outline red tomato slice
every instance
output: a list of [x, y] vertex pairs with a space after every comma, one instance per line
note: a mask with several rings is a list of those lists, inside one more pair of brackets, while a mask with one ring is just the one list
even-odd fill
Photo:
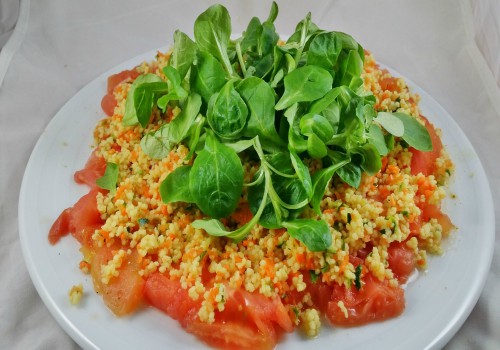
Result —
[[72, 208], [67, 208], [62, 212], [53, 224], [49, 232], [49, 242], [53, 245], [57, 243], [60, 239], [62, 237], [68, 234], [70, 231], [71, 216]]
[[[380, 321], [398, 316], [403, 312], [405, 307], [404, 292], [400, 287], [391, 287], [387, 281], [380, 281], [368, 272], [363, 279], [364, 283], [359, 291], [353, 286], [348, 289], [343, 286], [335, 285], [331, 300], [328, 304], [327, 317], [334, 325], [341, 326], [356, 326], [365, 324], [376, 321]], [[338, 305], [338, 301], [342, 301], [347, 310], [348, 318], [346, 318], [343, 312]]]
[[107, 80], [107, 93], [113, 93], [115, 87], [121, 83], [130, 79], [131, 80], [135, 80], [140, 74], [134, 69], [130, 70], [125, 70], [113, 75], [109, 76]]
[[272, 349], [276, 344], [280, 334], [284, 331], [293, 331], [293, 325], [284, 306], [279, 298], [271, 299], [261, 295], [239, 290], [228, 289], [224, 312], [215, 312], [215, 322], [209, 323], [200, 321], [197, 314], [201, 304], [201, 300], [194, 301], [188, 295], [188, 291], [182, 288], [179, 281], [174, 281], [159, 273], [154, 273], [146, 280], [145, 294], [150, 303], [178, 321], [189, 332], [195, 335], [210, 345], [226, 349]]
[[94, 189], [82, 197], [71, 209], [71, 216], [69, 228], [74, 237], [83, 245], [88, 246], [92, 246], [92, 236], [96, 229], [100, 229], [104, 223], [97, 208], [97, 200], [96, 198], [99, 191]]
[[414, 175], [421, 173], [426, 176], [430, 175], [434, 172], [435, 168], [435, 161], [440, 155], [443, 146], [440, 137], [438, 136], [434, 127], [426, 118], [422, 116], [425, 121], [425, 125], [430, 135], [433, 146], [433, 150], [426, 152], [420, 151], [413, 148], [409, 149], [412, 154], [411, 169], [411, 174]]
[[451, 230], [455, 228], [451, 220], [448, 215], [444, 214], [438, 206], [424, 203], [424, 205], [420, 205], [421, 213], [421, 221], [426, 222], [433, 218], [437, 220], [442, 227], [443, 233], [446, 236]]
[[416, 259], [414, 254], [412, 250], [407, 246], [405, 242], [400, 243], [398, 242], [394, 242], [389, 245], [388, 251], [388, 260], [389, 266], [400, 283], [405, 283], [414, 270], [416, 265]]
[[87, 194], [81, 197], [73, 207], [64, 210], [56, 220], [49, 231], [49, 242], [53, 244], [57, 243], [60, 238], [70, 233], [83, 245], [90, 247], [92, 244], [92, 234], [104, 224], [97, 209], [97, 202], [96, 197], [99, 190], [93, 189]]
[[114, 110], [117, 105], [117, 102], [115, 98], [113, 93], [109, 93], [105, 95], [104, 96], [101, 101], [101, 107], [104, 112], [107, 116], [110, 116], [114, 114]]
[[85, 184], [93, 188], [97, 188], [96, 180], [104, 175], [106, 167], [106, 162], [103, 157], [97, 156], [95, 152], [92, 152], [83, 169], [75, 172], [74, 177], [75, 182], [79, 184]]
[[91, 263], [91, 272], [95, 291], [101, 295], [105, 303], [116, 316], [123, 316], [132, 313], [140, 306], [144, 296], [144, 287], [145, 283], [143, 279], [139, 274], [138, 254], [136, 250], [130, 255], [126, 255], [119, 270], [119, 275], [111, 278], [107, 284], [103, 283], [101, 266], [106, 264], [113, 259], [113, 253], [116, 247], [111, 247], [103, 246], [94, 250], [93, 257]]
[[125, 70], [119, 73], [109, 76], [107, 82], [107, 94], [103, 98], [101, 102], [101, 106], [106, 115], [110, 116], [113, 115], [115, 106], [117, 105], [113, 92], [115, 87], [121, 83], [128, 80], [135, 80], [140, 74], [134, 69], [132, 70]]
[[74, 179], [78, 184], [86, 184], [91, 187], [91, 191], [87, 194], [81, 197], [80, 199], [73, 207], [65, 209], [59, 216], [53, 224], [49, 232], [49, 242], [53, 244], [57, 243], [60, 238], [71, 232], [76, 239], [83, 245], [88, 246], [92, 245], [91, 235], [102, 226], [103, 222], [97, 209], [97, 204], [96, 197], [98, 192], [101, 191], [96, 184], [96, 180], [104, 175], [106, 164], [104, 158], [97, 156], [94, 151], [90, 156], [86, 164], [84, 169], [75, 172]]

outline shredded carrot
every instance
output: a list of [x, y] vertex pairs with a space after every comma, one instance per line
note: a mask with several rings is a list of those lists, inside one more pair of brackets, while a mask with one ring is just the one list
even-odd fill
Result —
[[296, 255], [296, 259], [299, 264], [303, 265], [305, 262], [305, 253], [297, 253]]
[[89, 263], [86, 261], [82, 260], [79, 265], [80, 270], [85, 273], [89, 273], [90, 269], [90, 263]]
[[231, 214], [231, 218], [236, 221], [239, 225], [243, 225], [250, 221], [252, 219], [253, 215], [251, 211], [248, 203], [243, 203], [238, 206], [238, 207], [236, 211], [235, 211]]
[[390, 174], [397, 175], [399, 174], [400, 170], [398, 166], [392, 164], [387, 166], [386, 173]]
[[344, 255], [343, 259], [340, 264], [339, 269], [339, 273], [345, 272], [344, 271], [347, 266], [349, 262], [349, 255], [347, 254], [345, 255]]

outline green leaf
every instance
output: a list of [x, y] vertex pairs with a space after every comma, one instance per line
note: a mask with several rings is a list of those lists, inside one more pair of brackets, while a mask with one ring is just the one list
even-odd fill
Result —
[[375, 146], [369, 143], [367, 143], [360, 147], [355, 148], [350, 152], [361, 155], [363, 160], [360, 165], [363, 170], [369, 175], [373, 175], [377, 173], [381, 168], [382, 164], [381, 162], [380, 155]]
[[147, 133], [141, 140], [140, 146], [143, 152], [148, 156], [154, 159], [162, 159], [166, 157], [175, 145], [170, 134], [171, 132], [171, 128], [170, 124], [164, 124], [159, 129], [154, 132]]
[[306, 192], [309, 199], [313, 196], [313, 189], [312, 182], [309, 170], [307, 166], [303, 162], [297, 154], [297, 153], [290, 149], [290, 156], [293, 167]]
[[397, 112], [393, 114], [397, 118], [404, 124], [404, 133], [402, 136], [403, 140], [407, 142], [410, 146], [418, 150], [423, 151], [431, 151], [433, 148], [432, 141], [427, 128], [423, 125], [415, 118], [406, 114]]
[[342, 48], [342, 43], [335, 32], [324, 32], [326, 33], [321, 33], [314, 37], [310, 44], [307, 56], [307, 65], [316, 65], [333, 72]]
[[119, 166], [116, 164], [111, 162], [107, 162], [105, 171], [104, 175], [96, 180], [96, 184], [101, 188], [109, 191], [113, 196], [116, 191], [117, 184], [119, 173]]
[[187, 91], [182, 88], [181, 83], [181, 78], [178, 72], [173, 66], [167, 66], [163, 68], [163, 73], [167, 76], [168, 80], [168, 93], [160, 97], [157, 102], [157, 105], [164, 113], [168, 104], [170, 100], [176, 100], [176, 101], [185, 99], [188, 95]]
[[[281, 227], [281, 217], [287, 218], [297, 216], [307, 204], [308, 199], [308, 195], [306, 190], [300, 179], [294, 175], [296, 174], [294, 169], [288, 152], [281, 152], [267, 156], [263, 163], [267, 163], [275, 169], [279, 169], [281, 173], [289, 176], [285, 177], [273, 172], [270, 176], [269, 198], [264, 197], [265, 189], [265, 183], [261, 183], [254, 186], [248, 193], [248, 199], [251, 212], [255, 214], [260, 206], [263, 200], [267, 202], [259, 222], [263, 226], [267, 228], [277, 228]], [[294, 207], [298, 205], [302, 207], [291, 210], [284, 207], [284, 205]]]
[[191, 194], [189, 186], [189, 174], [192, 166], [182, 166], [177, 168], [165, 178], [160, 185], [159, 190], [160, 195], [164, 203], [180, 202], [193, 203], [194, 201], [193, 197]]
[[326, 118], [321, 115], [317, 114], [307, 114], [300, 119], [300, 126], [301, 134], [308, 136], [314, 134], [319, 137], [322, 141], [326, 143], [331, 139], [334, 134], [334, 130], [330, 122]]
[[379, 124], [387, 131], [393, 135], [399, 137], [403, 136], [405, 131], [405, 127], [403, 121], [394, 114], [386, 112], [379, 112], [376, 118], [372, 120]]
[[244, 52], [248, 50], [252, 47], [256, 47], [257, 45], [258, 37], [259, 33], [261, 30], [261, 24], [260, 20], [256, 17], [253, 17], [250, 21], [244, 33], [241, 43], [241, 50]]
[[339, 159], [337, 162], [326, 168], [324, 168], [314, 173], [312, 177], [313, 190], [313, 194], [310, 203], [312, 207], [318, 215], [321, 215], [320, 204], [329, 183], [336, 171], [346, 165], [350, 161], [349, 157], [344, 159]]
[[220, 92], [213, 95], [209, 103], [207, 118], [209, 125], [218, 136], [227, 139], [236, 139], [241, 133], [246, 124], [248, 113], [248, 109], [244, 101], [235, 89], [232, 81], [227, 82]]
[[204, 51], [209, 53], [218, 59], [223, 65], [230, 77], [233, 73], [233, 72], [227, 51], [231, 33], [231, 21], [230, 16], [226, 8], [219, 3], [208, 8], [206, 11], [199, 15], [194, 24], [194, 34], [196, 43], [200, 51]]
[[249, 77], [241, 81], [236, 87], [237, 90], [247, 105], [250, 113], [247, 124], [243, 131], [243, 136], [252, 138], [258, 136], [266, 149], [266, 145], [275, 145], [274, 149], [268, 150], [273, 152], [277, 148], [284, 148], [285, 144], [279, 136], [275, 127], [274, 92], [266, 82], [260, 78], [256, 77]]
[[337, 173], [342, 180], [349, 185], [355, 188], [358, 188], [360, 184], [361, 180], [362, 171], [360, 167], [352, 163], [348, 163], [341, 168], [337, 170]]
[[329, 91], [332, 89], [332, 84], [333, 80], [331, 75], [325, 69], [315, 66], [304, 66], [294, 70], [284, 77], [285, 90], [283, 95], [277, 103], [275, 107], [276, 110], [282, 110], [292, 105], [297, 102], [307, 102], [316, 100], [324, 96]]
[[150, 157], [156, 159], [161, 159], [167, 156], [173, 146], [174, 146], [181, 142], [188, 134], [189, 130], [193, 124], [201, 108], [201, 98], [197, 93], [192, 93], [187, 99], [183, 109], [180, 114], [175, 117], [169, 124], [162, 125], [158, 130], [149, 133], [144, 136], [141, 141], [141, 147], [144, 153]]
[[359, 78], [363, 70], [363, 58], [359, 55], [358, 51], [352, 50], [349, 51], [346, 59], [342, 60], [340, 64], [341, 66], [338, 75], [340, 79], [340, 85], [350, 86], [352, 79]]
[[211, 217], [216, 219], [228, 216], [234, 211], [240, 199], [243, 186], [243, 167], [237, 154], [230, 148], [220, 143], [212, 133], [208, 132], [205, 144], [205, 148], [199, 153], [194, 162], [189, 177], [190, 191], [196, 203], [202, 212]]
[[151, 117], [152, 111], [153, 106], [158, 96], [168, 93], [168, 84], [162, 81], [160, 82], [156, 82], [144, 83], [137, 86], [135, 90], [133, 95], [136, 114], [139, 122], [144, 129], [149, 122]]
[[304, 139], [300, 133], [300, 121], [298, 115], [298, 104], [296, 103], [285, 110], [284, 115], [287, 120], [289, 125], [288, 134], [288, 143], [290, 144], [287, 146], [299, 154], [307, 150], [307, 140]]
[[310, 219], [295, 219], [297, 220], [283, 222], [283, 225], [287, 230], [290, 236], [302, 242], [311, 252], [318, 252], [327, 250], [332, 245], [332, 238], [328, 224], [322, 220], [317, 221]]
[[216, 58], [210, 54], [205, 52], [198, 52], [197, 61], [196, 65], [193, 64], [190, 79], [191, 91], [199, 94], [207, 105], [213, 94], [219, 92], [226, 82], [224, 69]]
[[307, 145], [307, 151], [309, 155], [313, 158], [317, 159], [321, 159], [327, 155], [327, 148], [324, 142], [315, 134], [310, 134], [309, 136], [308, 134]]
[[386, 144], [385, 137], [380, 126], [376, 124], [372, 124], [370, 127], [368, 134], [368, 139], [371, 144], [376, 148], [380, 155], [385, 156], [388, 152], [389, 151]]
[[185, 77], [196, 57], [196, 51], [197, 47], [195, 43], [184, 33], [178, 30], [174, 31], [174, 43], [170, 60], [170, 65], [175, 68], [178, 72], [181, 79]]
[[131, 85], [129, 90], [127, 96], [125, 104], [125, 110], [122, 122], [124, 126], [131, 126], [135, 125], [139, 123], [137, 116], [135, 107], [134, 98], [135, 89], [140, 85], [144, 83], [158, 82], [162, 81], [160, 77], [154, 74], [144, 74], [146, 75], [141, 75], [137, 77]]

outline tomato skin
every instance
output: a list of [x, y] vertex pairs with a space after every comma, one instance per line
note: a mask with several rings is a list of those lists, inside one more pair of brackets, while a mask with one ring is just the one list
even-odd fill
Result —
[[172, 280], [159, 273], [154, 273], [148, 277], [145, 286], [145, 297], [150, 303], [150, 304], [166, 313], [174, 319], [180, 322], [183, 327], [185, 327], [189, 321], [195, 319], [197, 311], [201, 305], [201, 300], [195, 301], [189, 297], [187, 290], [182, 288], [179, 281]]
[[97, 201], [96, 197], [100, 190], [94, 189], [80, 198], [73, 207], [65, 209], [56, 220], [49, 231], [49, 241], [52, 245], [58, 242], [60, 238], [70, 233], [84, 246], [92, 246], [92, 236], [96, 229], [100, 229], [104, 222], [101, 218], [98, 210], [97, 209]]
[[117, 102], [113, 94], [114, 93], [109, 93], [105, 95], [104, 95], [101, 101], [101, 107], [104, 113], [108, 116], [112, 116], [114, 112], [115, 107], [117, 106]]
[[116, 316], [123, 316], [134, 312], [141, 304], [143, 300], [145, 282], [139, 274], [138, 254], [136, 250], [130, 255], [125, 255], [121, 266], [119, 269], [119, 275], [111, 278], [106, 285], [102, 280], [102, 273], [101, 266], [106, 264], [113, 259], [113, 252], [119, 248], [103, 246], [104, 247], [94, 247], [88, 255], [92, 256], [91, 263], [91, 272], [95, 291], [103, 297], [103, 301]]
[[105, 191], [98, 188], [95, 180], [104, 175], [106, 164], [104, 158], [98, 156], [94, 151], [90, 156], [86, 164], [84, 169], [75, 172], [74, 179], [77, 183], [90, 186], [90, 192], [83, 196], [71, 207], [64, 210], [54, 222], [49, 232], [49, 243], [56, 244], [60, 238], [70, 233], [84, 246], [92, 246], [92, 235], [96, 230], [101, 228], [103, 221], [97, 208], [97, 193]]
[[182, 288], [179, 281], [170, 279], [159, 273], [154, 273], [147, 278], [145, 289], [146, 299], [154, 306], [165, 312], [171, 317], [179, 321], [182, 326], [189, 332], [195, 335], [210, 345], [224, 349], [272, 349], [276, 344], [282, 332], [293, 330], [293, 325], [284, 306], [279, 298], [270, 299], [256, 293], [250, 293], [240, 289], [234, 290], [226, 286], [227, 296], [223, 312], [215, 311], [215, 321], [211, 323], [202, 322], [198, 317], [198, 311], [201, 305], [201, 299], [195, 301], [190, 298], [187, 290]]
[[448, 215], [444, 214], [438, 206], [430, 204], [425, 203], [421, 203], [419, 206], [421, 210], [421, 214], [420, 218], [423, 222], [427, 222], [431, 219], [435, 218], [442, 227], [443, 233], [445, 235], [449, 234], [455, 227], [452, 222]]
[[109, 116], [113, 115], [115, 106], [117, 105], [117, 103], [113, 93], [116, 86], [125, 81], [130, 80], [135, 80], [140, 74], [134, 69], [130, 70], [125, 70], [116, 74], [109, 76], [107, 80], [107, 94], [102, 98], [101, 103], [101, 107], [105, 113], [105, 114]]
[[79, 184], [84, 184], [88, 185], [92, 189], [98, 188], [96, 180], [104, 175], [106, 167], [106, 162], [104, 158], [97, 155], [95, 151], [91, 153], [91, 154], [84, 168], [75, 172], [74, 177], [75, 182]]
[[389, 245], [388, 251], [388, 259], [389, 267], [393, 272], [399, 283], [404, 284], [408, 279], [415, 269], [416, 265], [416, 259], [414, 253], [411, 248], [407, 247], [405, 242], [394, 242]]
[[[353, 285], [349, 289], [344, 286], [335, 285], [333, 290], [332, 299], [328, 304], [326, 315], [332, 324], [347, 327], [363, 325], [371, 322], [380, 321], [395, 317], [401, 314], [405, 310], [404, 290], [399, 287], [391, 287], [387, 281], [380, 281], [368, 272], [363, 278], [363, 284], [359, 292]], [[347, 319], [338, 305], [339, 300], [343, 302], [348, 314]]]
[[67, 208], [62, 212], [56, 220], [51, 227], [49, 231], [49, 243], [53, 245], [57, 243], [60, 239], [62, 237], [68, 234], [70, 231], [71, 216], [72, 208]]
[[426, 176], [433, 174], [435, 167], [435, 163], [436, 159], [440, 156], [441, 151], [443, 147], [442, 142], [434, 127], [425, 117], [421, 116], [425, 122], [425, 126], [427, 129], [431, 138], [433, 148], [431, 151], [427, 152], [420, 151], [410, 147], [409, 150], [412, 154], [411, 166], [410, 167], [412, 175], [417, 175], [419, 172]]

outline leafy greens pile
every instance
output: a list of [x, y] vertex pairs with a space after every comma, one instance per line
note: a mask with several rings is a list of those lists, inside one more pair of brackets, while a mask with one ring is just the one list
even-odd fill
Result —
[[[148, 156], [159, 159], [166, 157], [174, 146], [184, 141], [189, 148], [188, 160], [195, 156], [192, 165], [178, 167], [160, 184], [160, 194], [165, 203], [180, 201], [195, 204], [209, 218], [193, 222], [193, 226], [215, 236], [225, 236], [237, 241], [243, 240], [257, 223], [268, 229], [285, 227], [290, 235], [301, 241], [312, 251], [325, 250], [332, 244], [330, 230], [325, 221], [299, 218], [305, 207], [312, 207], [320, 217], [320, 203], [329, 182], [335, 174], [352, 187], [359, 187], [363, 171], [371, 176], [381, 169], [381, 158], [394, 147], [395, 137], [401, 138], [410, 146], [425, 151], [432, 149], [432, 143], [425, 127], [412, 117], [401, 113], [375, 112], [375, 96], [363, 89], [361, 76], [364, 60], [364, 50], [352, 37], [344, 33], [321, 30], [311, 20], [310, 13], [296, 26], [296, 30], [284, 44], [273, 26], [278, 13], [278, 6], [273, 2], [268, 18], [263, 22], [253, 17], [241, 38], [232, 41], [230, 16], [226, 8], [220, 5], [210, 7], [196, 19], [194, 26], [195, 41], [176, 30], [169, 64], [163, 69], [167, 82], [152, 73], [139, 76], [131, 86], [126, 102], [123, 124], [148, 126], [154, 107], [165, 113], [167, 108], [180, 107], [181, 112], [170, 122], [143, 137], [141, 147]], [[230, 232], [219, 219], [229, 216], [236, 208], [241, 198], [244, 185], [248, 187], [248, 200], [253, 216], [249, 222]], [[244, 183], [244, 171], [239, 155], [243, 151], [261, 162], [252, 183]], [[320, 159], [324, 168], [311, 174], [304, 158]]]

